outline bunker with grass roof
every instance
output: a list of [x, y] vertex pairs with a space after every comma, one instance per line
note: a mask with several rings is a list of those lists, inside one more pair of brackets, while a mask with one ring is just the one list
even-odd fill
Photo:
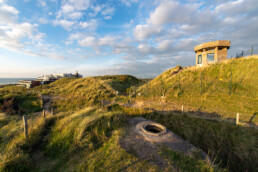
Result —
[[212, 63], [220, 62], [226, 59], [227, 59], [227, 49], [231, 48], [230, 47], [230, 43], [232, 43], [228, 40], [216, 40], [218, 41], [213, 41], [200, 44], [195, 47], [194, 50], [196, 54], [196, 67], [200, 67], [205, 66], [209, 64], [214, 64]]

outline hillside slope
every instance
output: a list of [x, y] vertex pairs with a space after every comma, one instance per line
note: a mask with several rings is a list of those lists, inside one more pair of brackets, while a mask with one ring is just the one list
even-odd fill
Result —
[[[196, 69], [195, 67], [185, 68], [177, 67], [166, 71], [148, 83], [138, 89], [138, 93], [141, 93], [141, 96], [137, 96], [137, 100], [172, 103], [176, 105], [179, 110], [183, 104], [186, 111], [201, 112], [206, 112], [212, 115], [224, 118], [235, 118], [236, 113], [240, 113], [240, 120], [257, 123], [258, 119], [255, 115], [258, 111], [258, 59], [256, 55], [252, 57], [237, 59], [232, 59], [224, 63], [214, 64], [207, 67]], [[165, 103], [162, 104], [153, 106], [164, 106]], [[167, 109], [171, 111], [176, 109]]]
[[58, 111], [75, 111], [87, 106], [97, 105], [101, 106], [110, 104], [114, 98], [119, 94], [126, 94], [126, 90], [130, 87], [139, 83], [138, 79], [132, 76], [128, 75], [116, 75], [112, 76], [104, 76], [81, 78], [63, 78], [56, 81], [50, 84], [37, 87], [33, 88], [36, 92], [40, 92], [43, 94], [51, 95], [53, 98], [52, 105], [56, 107]]

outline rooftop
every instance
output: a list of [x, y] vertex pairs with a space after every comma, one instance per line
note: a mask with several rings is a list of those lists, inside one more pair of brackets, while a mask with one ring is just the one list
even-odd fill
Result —
[[229, 40], [217, 40], [219, 41], [215, 41], [203, 43], [199, 45], [197, 45], [194, 49], [195, 53], [196, 52], [200, 50], [204, 49], [208, 48], [207, 49], [211, 48], [220, 47], [225, 47], [229, 48], [231, 43]]

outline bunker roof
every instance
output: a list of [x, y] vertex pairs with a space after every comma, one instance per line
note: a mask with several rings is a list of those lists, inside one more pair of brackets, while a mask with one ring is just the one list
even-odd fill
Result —
[[219, 41], [215, 41], [203, 43], [199, 45], [197, 45], [194, 49], [195, 53], [196, 52], [203, 49], [209, 49], [217, 47], [227, 47], [229, 50], [230, 45], [230, 41], [228, 40], [217, 40]]

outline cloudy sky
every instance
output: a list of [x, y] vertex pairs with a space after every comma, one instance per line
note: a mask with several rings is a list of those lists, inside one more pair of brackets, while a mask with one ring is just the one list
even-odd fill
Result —
[[254, 49], [258, 49], [258, 0], [209, 0], [205, 1], [195, 0], [91, 0], [0, 0], [0, 77], [34, 77], [57, 72], [73, 72], [77, 70], [85, 76], [112, 74], [130, 74], [142, 77], [154, 77], [169, 68], [179, 65], [186, 66], [195, 64], [194, 46], [204, 42], [208, 42], [211, 38], [215, 40], [231, 40], [231, 47], [227, 55], [230, 57], [243, 50], [249, 50], [253, 44]]

